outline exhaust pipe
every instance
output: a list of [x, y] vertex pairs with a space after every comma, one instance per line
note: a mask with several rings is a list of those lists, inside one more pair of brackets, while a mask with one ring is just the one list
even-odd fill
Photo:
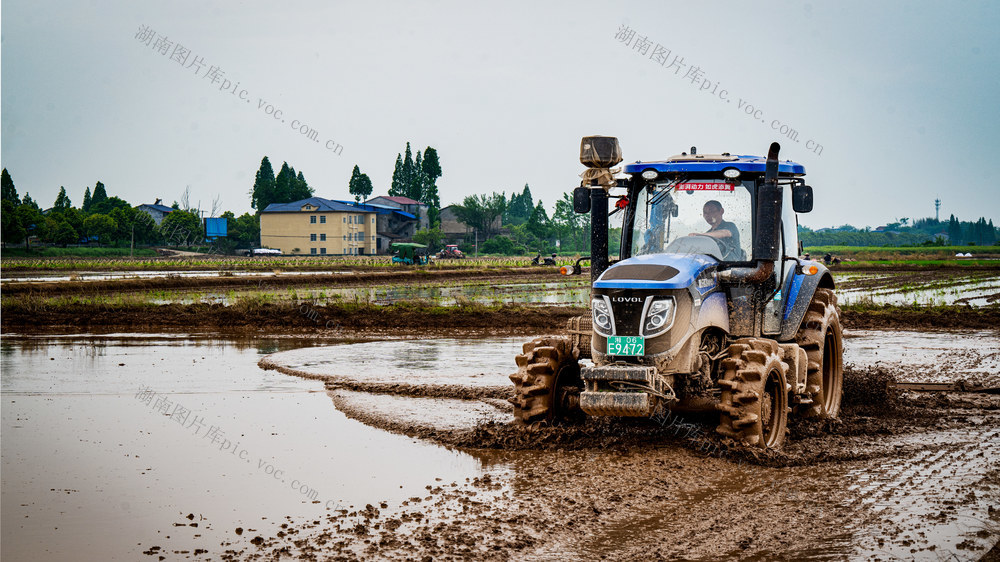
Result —
[[598, 185], [597, 180], [592, 180], [592, 186], [590, 190], [591, 204], [591, 274], [592, 282], [596, 282], [602, 273], [609, 267], [608, 222], [608, 196], [606, 191]]
[[732, 268], [719, 272], [718, 277], [720, 281], [731, 283], [745, 282], [750, 283], [757, 283], [767, 280], [773, 273], [775, 260], [779, 259], [780, 239], [780, 221], [782, 204], [780, 188], [777, 181], [778, 173], [778, 154], [781, 146], [774, 141], [769, 148], [766, 164], [764, 182], [757, 190], [757, 200], [756, 219], [757, 231], [752, 250], [752, 258], [756, 263], [756, 267], [742, 268]]

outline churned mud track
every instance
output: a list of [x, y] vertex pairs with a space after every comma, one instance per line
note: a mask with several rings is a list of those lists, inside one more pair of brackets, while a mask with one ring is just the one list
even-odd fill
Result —
[[[221, 544], [225, 559], [262, 559], [276, 557], [369, 559], [562, 559], [756, 559], [849, 558], [893, 560], [913, 558], [976, 560], [1000, 538], [1000, 471], [1000, 398], [941, 395], [929, 400], [908, 396], [877, 394], [891, 406], [864, 402], [853, 394], [839, 423], [798, 428], [797, 449], [768, 457], [727, 445], [709, 455], [699, 444], [714, 439], [709, 425], [693, 420], [650, 427], [650, 423], [600, 421], [573, 428], [542, 428], [522, 437], [524, 429], [485, 423], [465, 439], [451, 439], [445, 430], [420, 436], [449, 442], [497, 467], [496, 474], [465, 482], [427, 482], [427, 493], [396, 504], [375, 497], [365, 506], [346, 506], [322, 519], [304, 520], [288, 518], [280, 533], [233, 536]], [[883, 386], [884, 373], [851, 371], [855, 384]], [[348, 391], [330, 390], [336, 405]]]
[[[667, 416], [658, 420], [592, 419], [579, 425], [523, 429], [508, 423], [511, 411], [502, 399], [510, 390], [468, 372], [450, 375], [429, 371], [431, 385], [409, 375], [395, 377], [377, 360], [363, 373], [323, 376], [308, 368], [308, 353], [290, 352], [301, 369], [263, 360], [262, 366], [323, 380], [334, 405], [346, 415], [368, 425], [457, 448], [503, 468], [496, 477], [474, 482], [428, 483], [428, 494], [397, 505], [372, 498], [373, 508], [354, 507], [315, 521], [289, 521], [286, 534], [234, 539], [222, 545], [234, 559], [281, 553], [306, 557], [492, 559], [797, 559], [808, 558], [977, 560], [994, 546], [1000, 531], [1000, 395], [964, 393], [924, 394], [901, 392], [889, 384], [895, 377], [884, 367], [849, 367], [845, 374], [845, 399], [839, 420], [795, 420], [783, 451], [772, 453], [743, 448], [715, 434], [715, 418]], [[917, 377], [920, 366], [895, 372]], [[390, 360], [408, 366], [403, 356]]]
[[155, 290], [184, 290], [207, 289], [259, 290], [292, 287], [324, 286], [337, 287], [367, 287], [394, 284], [426, 284], [442, 281], [452, 282], [523, 279], [551, 280], [566, 279], [555, 268], [498, 267], [439, 269], [410, 268], [401, 266], [393, 269], [386, 268], [376, 271], [354, 271], [342, 273], [328, 273], [283, 275], [279, 272], [268, 276], [242, 276], [221, 274], [214, 277], [193, 277], [173, 276], [92, 281], [22, 282], [8, 282], [3, 284], [4, 297], [25, 295], [44, 296], [114, 294]]

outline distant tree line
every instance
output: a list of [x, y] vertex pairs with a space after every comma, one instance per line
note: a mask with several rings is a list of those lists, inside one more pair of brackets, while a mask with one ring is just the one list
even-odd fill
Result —
[[[61, 187], [52, 207], [44, 211], [27, 192], [20, 197], [8, 170], [0, 171], [0, 188], [2, 199], [0, 238], [4, 245], [25, 243], [29, 250], [33, 238], [50, 245], [93, 244], [101, 246], [159, 245], [186, 246], [205, 244], [203, 224], [199, 212], [188, 205], [188, 190], [182, 197], [183, 205], [175, 201], [169, 214], [157, 225], [150, 215], [117, 196], [109, 196], [105, 185], [98, 180], [92, 191], [89, 186], [85, 189], [80, 207], [74, 207], [65, 187]], [[238, 217], [227, 211], [220, 216], [227, 218], [228, 238], [219, 242], [216, 247], [222, 250], [253, 246], [260, 240], [259, 218], [248, 213]]]
[[888, 224], [880, 230], [874, 230], [869, 227], [859, 228], [846, 224], [838, 227], [817, 232], [799, 225], [799, 236], [804, 246], [823, 246], [830, 245], [853, 246], [935, 246], [958, 245], [995, 245], [998, 239], [998, 233], [992, 222], [983, 217], [974, 222], [968, 221], [960, 221], [952, 214], [948, 221], [942, 221], [932, 218], [923, 218], [910, 222], [910, 218], [902, 218]]

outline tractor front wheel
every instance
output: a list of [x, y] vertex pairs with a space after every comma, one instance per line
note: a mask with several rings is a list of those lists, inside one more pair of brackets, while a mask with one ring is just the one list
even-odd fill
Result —
[[738, 340], [728, 348], [728, 357], [722, 361], [724, 372], [718, 383], [722, 390], [718, 408], [722, 413], [717, 433], [737, 439], [748, 445], [777, 450], [783, 443], [787, 429], [788, 399], [790, 387], [786, 380], [787, 366], [781, 359], [780, 349], [773, 340], [746, 338]]
[[571, 338], [562, 336], [546, 336], [534, 340], [523, 345], [523, 353], [516, 356], [518, 372], [509, 376], [515, 387], [515, 395], [509, 400], [514, 406], [514, 423], [526, 425], [579, 420], [582, 416], [579, 406], [579, 394], [583, 387], [578, 360], [579, 351], [574, 348]]

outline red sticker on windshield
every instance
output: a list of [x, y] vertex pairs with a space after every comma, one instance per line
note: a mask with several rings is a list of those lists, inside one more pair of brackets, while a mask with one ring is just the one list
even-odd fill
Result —
[[677, 189], [683, 191], [734, 191], [735, 186], [733, 184], [725, 183], [684, 183], [679, 185]]

